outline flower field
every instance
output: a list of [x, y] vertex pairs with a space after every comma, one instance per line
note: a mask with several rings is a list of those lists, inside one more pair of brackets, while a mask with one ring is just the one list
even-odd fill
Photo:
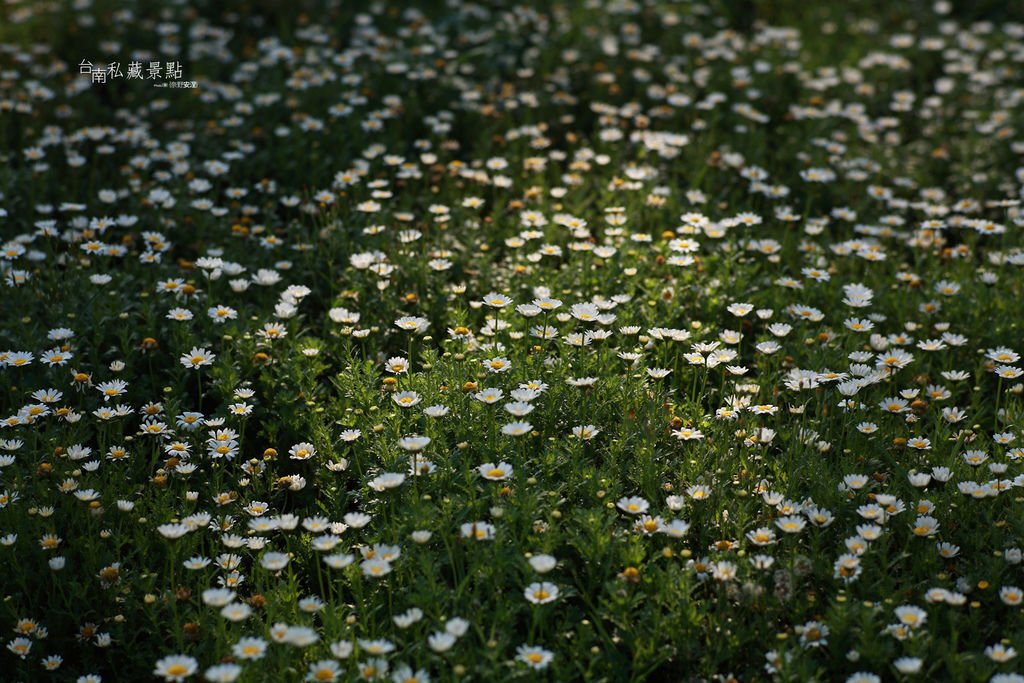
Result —
[[0, 681], [451, 681], [967, 681], [1018, 682], [1024, 635], [1024, 7], [1010, 2], [692, 0], [168, 2], [61, 0], [5, 3], [0, 17]]

